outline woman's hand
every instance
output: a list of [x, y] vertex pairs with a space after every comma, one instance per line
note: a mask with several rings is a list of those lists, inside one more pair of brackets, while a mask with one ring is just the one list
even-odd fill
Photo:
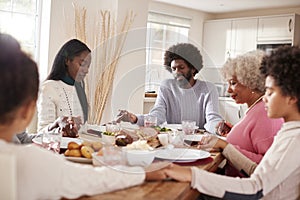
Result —
[[154, 162], [149, 166], [145, 168], [146, 174], [146, 181], [158, 181], [163, 180], [167, 178], [167, 176], [164, 170], [164, 169], [169, 167], [170, 163], [168, 162]]
[[161, 163], [152, 164], [152, 167], [150, 164], [150, 167], [146, 168], [146, 181], [156, 181], [163, 180], [167, 178], [170, 178], [178, 181], [185, 182], [191, 182], [192, 177], [192, 173], [190, 168], [188, 167], [184, 167], [171, 163], [165, 164], [167, 163], [159, 162]]
[[48, 131], [51, 131], [55, 129], [60, 127], [60, 124], [65, 123], [66, 123], [66, 122], [68, 118], [69, 117], [63, 116], [59, 117], [53, 122], [53, 123], [48, 126]]
[[228, 143], [225, 141], [219, 138], [218, 137], [218, 136], [211, 134], [205, 134], [202, 138], [200, 142], [198, 144], [197, 148], [202, 149], [208, 151], [221, 151], [226, 147]]
[[227, 134], [232, 130], [230, 129], [234, 126], [232, 124], [223, 120], [224, 121], [219, 122], [216, 127], [216, 133], [221, 136], [225, 136], [226, 138]]
[[68, 119], [66, 123], [65, 122], [63, 127], [61, 127], [61, 132], [63, 137], [70, 137], [75, 138], [79, 137], [79, 136], [78, 132], [79, 128], [73, 119]]
[[170, 166], [164, 169], [164, 171], [167, 176], [168, 177], [178, 181], [185, 182], [191, 182], [192, 178], [192, 172], [190, 167], [183, 167], [178, 165], [172, 164]]
[[62, 117], [58, 117], [48, 128], [48, 131], [51, 131], [57, 128], [61, 132], [64, 137], [78, 137], [78, 131], [80, 128], [82, 124], [82, 121], [80, 117], [74, 117], [60, 116]]

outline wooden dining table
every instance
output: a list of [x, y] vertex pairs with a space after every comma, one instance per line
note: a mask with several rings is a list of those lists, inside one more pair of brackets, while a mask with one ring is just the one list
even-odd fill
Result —
[[[108, 193], [91, 196], [84, 196], [77, 199], [78, 200], [113, 200], [136, 199], [140, 200], [159, 199], [189, 199], [187, 200], [197, 199], [200, 193], [196, 190], [190, 187], [190, 183], [184, 182], [178, 182], [174, 180], [165, 180], [161, 181], [147, 181], [140, 185], [121, 190], [116, 191]], [[195, 166], [201, 169], [206, 170], [212, 172], [216, 172], [219, 165], [223, 162], [224, 158], [221, 153], [217, 152], [215, 153], [211, 153], [211, 156], [207, 158], [198, 160], [194, 162], [188, 163], [176, 163], [186, 167]]]

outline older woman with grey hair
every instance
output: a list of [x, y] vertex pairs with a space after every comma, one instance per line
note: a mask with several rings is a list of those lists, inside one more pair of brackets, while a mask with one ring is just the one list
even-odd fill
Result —
[[[260, 50], [252, 51], [236, 57], [237, 58], [228, 59], [221, 70], [222, 75], [228, 83], [228, 87], [227, 91], [237, 104], [247, 104], [248, 108], [243, 118], [235, 125], [231, 129], [227, 136], [226, 142], [227, 142], [235, 146], [238, 150], [257, 164], [260, 162], [264, 155], [271, 145], [276, 134], [281, 127], [283, 120], [281, 119], [271, 119], [267, 117], [267, 113], [265, 109], [265, 106], [262, 100], [265, 88], [265, 79], [260, 70], [261, 63], [265, 53]], [[240, 171], [236, 170], [229, 161], [225, 167], [225, 174], [231, 176], [246, 176], [250, 174], [244, 174], [243, 170]], [[225, 152], [222, 153], [227, 157], [231, 153]]]

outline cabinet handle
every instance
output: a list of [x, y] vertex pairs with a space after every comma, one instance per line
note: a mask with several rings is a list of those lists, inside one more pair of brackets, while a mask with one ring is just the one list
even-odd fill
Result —
[[229, 59], [230, 57], [230, 51], [227, 51], [227, 55]]
[[291, 23], [292, 25], [292, 19], [290, 19], [289, 22], [288, 26], [289, 28], [289, 32], [293, 31], [292, 30]]

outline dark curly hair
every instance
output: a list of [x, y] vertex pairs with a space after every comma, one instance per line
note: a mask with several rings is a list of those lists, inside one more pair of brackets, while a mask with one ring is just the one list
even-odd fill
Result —
[[9, 35], [0, 33], [0, 47], [1, 51], [0, 56], [0, 86], [0, 123], [4, 124], [8, 124], [12, 122], [14, 118], [16, 110], [21, 106], [33, 100], [37, 100], [38, 91], [39, 85], [39, 78], [38, 69], [36, 63], [27, 55], [20, 49], [20, 45], [14, 38]]
[[181, 59], [188, 65], [188, 67], [192, 69], [192, 68], [196, 69], [196, 71], [193, 75], [197, 73], [203, 68], [202, 55], [201, 55], [199, 50], [193, 45], [189, 43], [179, 43], [177, 44], [172, 46], [167, 50], [166, 51], [164, 55], [164, 65], [166, 69], [170, 72], [172, 72], [171, 65], [172, 60]]
[[271, 55], [264, 57], [260, 70], [266, 76], [270, 76], [274, 79], [275, 83], [281, 90], [283, 95], [296, 97], [298, 100], [297, 104], [298, 108], [298, 111], [300, 111], [300, 47], [282, 46], [284, 47], [280, 47], [271, 53]]

